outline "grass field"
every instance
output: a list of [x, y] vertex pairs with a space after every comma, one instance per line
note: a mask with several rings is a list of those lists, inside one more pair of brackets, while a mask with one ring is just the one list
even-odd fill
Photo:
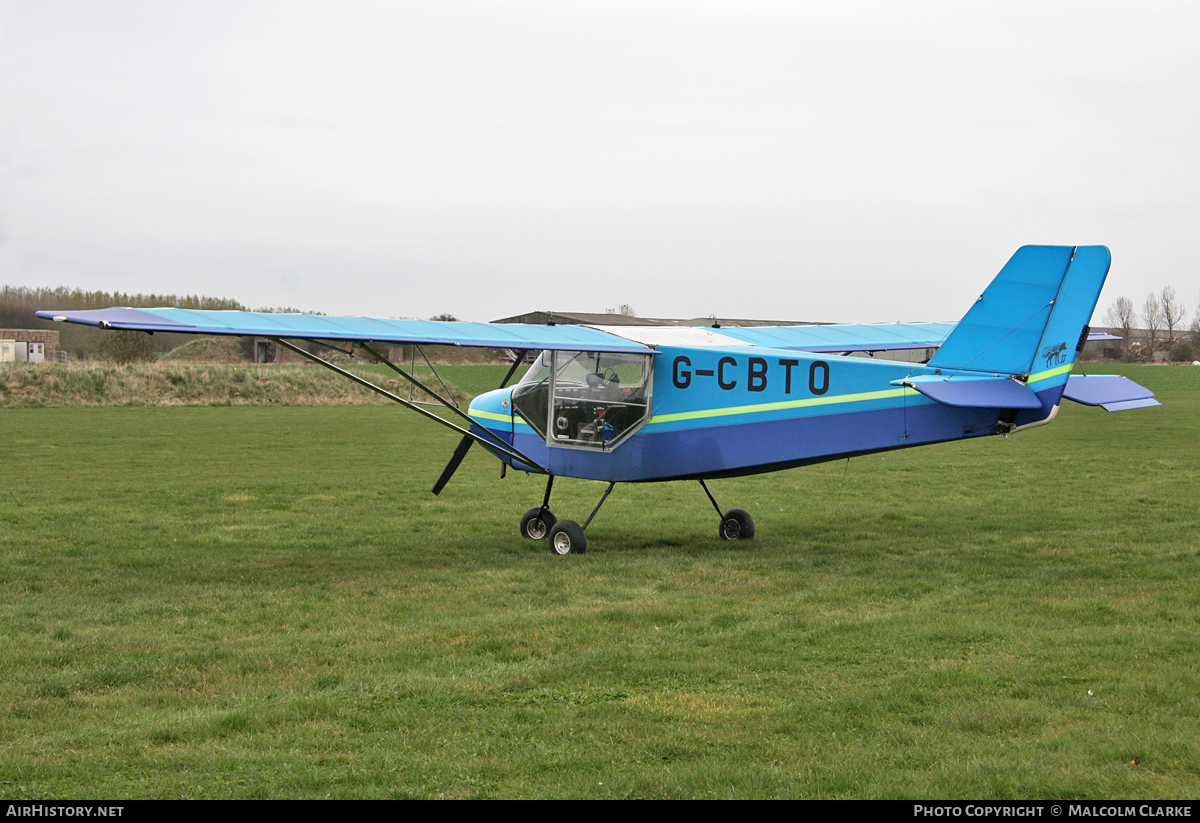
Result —
[[[759, 533], [751, 543], [721, 543], [712, 509], [695, 482], [618, 487], [590, 529], [588, 555], [557, 558], [516, 534], [520, 513], [541, 501], [542, 480], [509, 473], [475, 449], [440, 499], [428, 492], [457, 439], [399, 409], [372, 406], [326, 407], [45, 408], [0, 410], [0, 458], [8, 485], [0, 512], [0, 794], [7, 798], [530, 797], [654, 797], [1194, 798], [1200, 796], [1200, 521], [1198, 506], [1200, 368], [1121, 368], [1158, 392], [1164, 407], [1114, 414], [1066, 403], [1055, 424], [1011, 437], [929, 447], [711, 485], [722, 504], [751, 510]], [[555, 484], [555, 513], [583, 520], [604, 485], [563, 479]]]

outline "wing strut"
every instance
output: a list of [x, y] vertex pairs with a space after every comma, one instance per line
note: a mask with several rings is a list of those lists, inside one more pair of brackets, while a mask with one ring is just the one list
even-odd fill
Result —
[[[462, 434], [473, 441], [478, 441], [488, 448], [537, 469], [538, 473], [549, 474], [547, 469], [489, 433], [489, 439], [463, 428], [356, 375], [306, 351], [281, 338], [269, 338], [274, 342], [338, 373], [345, 377], [422, 415]], [[360, 343], [366, 349], [383, 362], [436, 398], [449, 410], [465, 418], [472, 425], [476, 425], [467, 415], [445, 401], [414, 378], [398, 368], [372, 350]]]
[[[459, 408], [459, 404], [447, 385], [442, 379], [419, 345], [412, 344], [411, 349], [412, 357], [410, 365], [410, 373], [415, 375], [416, 371], [416, 356], [418, 352], [428, 367], [456, 408]], [[409, 400], [412, 401], [412, 385], [410, 384]], [[390, 366], [395, 369], [396, 367], [389, 362], [385, 361]]]

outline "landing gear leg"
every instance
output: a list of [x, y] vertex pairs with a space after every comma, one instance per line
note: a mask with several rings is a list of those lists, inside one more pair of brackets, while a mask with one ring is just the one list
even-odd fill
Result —
[[720, 517], [719, 535], [722, 540], [748, 540], [753, 538], [755, 533], [754, 521], [749, 513], [741, 509], [732, 509], [724, 513], [702, 479], [699, 482]]

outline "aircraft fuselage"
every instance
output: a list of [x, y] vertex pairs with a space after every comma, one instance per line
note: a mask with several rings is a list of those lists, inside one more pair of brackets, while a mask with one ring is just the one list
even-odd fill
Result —
[[[637, 482], [753, 474], [873, 452], [986, 435], [1047, 420], [1058, 403], [1070, 369], [1057, 368], [1030, 376], [1029, 385], [1042, 403], [1041, 408], [1021, 410], [958, 408], [939, 403], [896, 381], [939, 373], [935, 368], [911, 363], [753, 347], [660, 348], [653, 357], [652, 378], [645, 390], [649, 410], [644, 421], [619, 442], [586, 442], [555, 434], [553, 409], [545, 409], [549, 424], [533, 427], [515, 408], [510, 388], [482, 394], [471, 405], [471, 418], [557, 475], [618, 482]], [[600, 398], [588, 409], [601, 418], [607, 407]], [[530, 468], [510, 459], [516, 469]]]

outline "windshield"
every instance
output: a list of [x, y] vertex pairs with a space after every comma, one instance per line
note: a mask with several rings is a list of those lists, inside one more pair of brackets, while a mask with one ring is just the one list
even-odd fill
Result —
[[610, 383], [615, 375], [620, 385], [627, 386], [644, 385], [647, 375], [649, 356], [643, 355], [602, 352], [559, 352], [543, 351], [517, 384], [537, 383], [547, 380], [550, 374], [552, 360], [557, 362], [555, 379], [561, 381], [588, 384], [590, 375], [602, 376]]
[[513, 409], [551, 444], [611, 448], [648, 419], [650, 410], [650, 355], [603, 352], [546, 351], [542, 353], [512, 392]]

